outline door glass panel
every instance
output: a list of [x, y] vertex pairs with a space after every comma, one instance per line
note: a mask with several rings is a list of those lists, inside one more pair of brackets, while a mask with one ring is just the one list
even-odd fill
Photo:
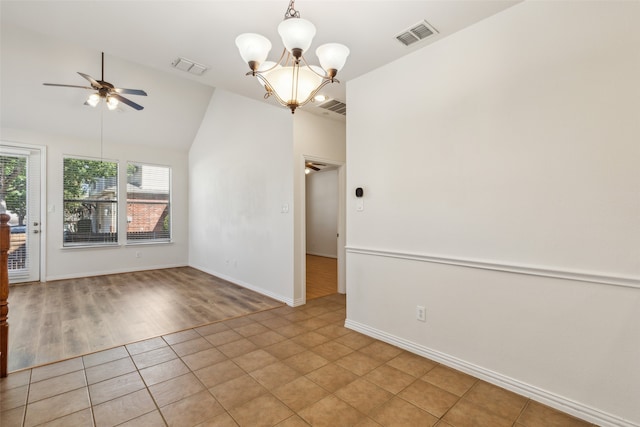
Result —
[[0, 144], [0, 201], [4, 206], [10, 216], [10, 247], [8, 259], [9, 279], [11, 283], [35, 281], [40, 280], [40, 234], [41, 226], [40, 222], [41, 150], [34, 148], [25, 148]]
[[14, 275], [22, 273], [28, 269], [29, 261], [27, 247], [28, 243], [27, 222], [27, 156], [12, 156], [4, 155], [0, 157], [0, 201], [6, 206], [7, 212], [10, 216], [10, 247], [8, 257], [8, 266], [10, 275]]

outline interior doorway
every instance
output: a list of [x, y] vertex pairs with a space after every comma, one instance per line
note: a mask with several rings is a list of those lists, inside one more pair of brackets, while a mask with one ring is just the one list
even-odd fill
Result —
[[14, 283], [39, 281], [41, 273], [41, 195], [42, 161], [43, 155], [40, 149], [17, 146], [1, 143], [0, 148], [0, 201], [4, 206], [10, 216], [10, 245], [8, 261], [9, 282]]
[[343, 208], [341, 182], [344, 187], [343, 165], [335, 164], [321, 160], [305, 158], [305, 213], [304, 217], [305, 245], [305, 299], [308, 300], [340, 292], [344, 293], [344, 285], [340, 279], [341, 266], [344, 262], [344, 239], [341, 232], [344, 226], [341, 212]]

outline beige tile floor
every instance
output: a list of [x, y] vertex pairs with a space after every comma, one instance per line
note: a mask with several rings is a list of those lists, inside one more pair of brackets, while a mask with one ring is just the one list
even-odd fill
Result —
[[434, 426], [443, 427], [510, 426], [523, 427], [586, 426], [590, 424], [447, 367], [345, 328], [345, 298], [339, 294], [310, 301], [301, 308], [281, 307], [14, 373], [0, 380], [0, 423], [1, 427], [36, 426], [250, 426]]

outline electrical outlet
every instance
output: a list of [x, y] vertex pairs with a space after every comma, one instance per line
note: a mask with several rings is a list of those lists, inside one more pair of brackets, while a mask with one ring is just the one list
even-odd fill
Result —
[[426, 320], [426, 310], [424, 306], [416, 306], [416, 319], [419, 321], [425, 322]]
[[142, 256], [140, 251], [136, 251], [135, 255], [137, 259], [138, 258], [142, 258], [140, 257]]

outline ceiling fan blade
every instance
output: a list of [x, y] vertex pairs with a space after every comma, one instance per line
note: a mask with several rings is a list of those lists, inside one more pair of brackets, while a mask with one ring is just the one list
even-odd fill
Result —
[[98, 89], [103, 87], [102, 84], [101, 84], [90, 76], [86, 74], [79, 72], [77, 73], [80, 75], [91, 83], [93, 87]]
[[112, 92], [109, 96], [113, 97], [119, 101], [137, 110], [142, 110], [144, 107], [128, 99], [123, 97], [116, 93]]
[[321, 169], [311, 164], [308, 165], [307, 166], [307, 167], [313, 170], [318, 171]]
[[95, 88], [90, 87], [74, 85], [61, 84], [43, 83], [43, 85], [52, 86], [65, 87], [80, 88], [93, 90]]
[[147, 96], [147, 94], [144, 90], [134, 89], [116, 88], [112, 89], [112, 90], [120, 94], [127, 94], [134, 95]]

